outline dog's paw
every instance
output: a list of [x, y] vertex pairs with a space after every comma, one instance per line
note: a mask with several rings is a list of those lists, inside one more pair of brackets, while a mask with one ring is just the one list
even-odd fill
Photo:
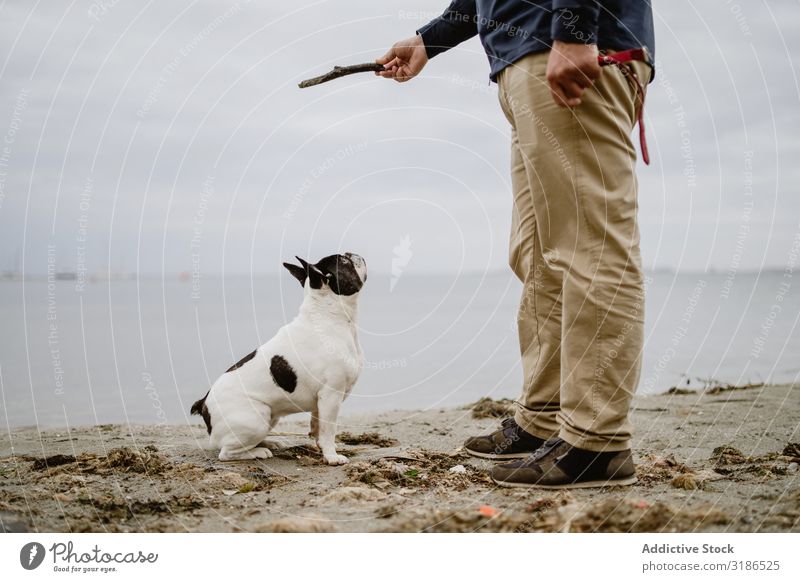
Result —
[[339, 454], [334, 454], [332, 455], [324, 455], [324, 459], [327, 464], [332, 466], [339, 465], [343, 465], [349, 462], [348, 458], [343, 455]]
[[270, 438], [262, 441], [259, 445], [259, 447], [264, 447], [272, 451], [287, 448], [290, 446], [284, 439], [278, 438]]
[[219, 454], [219, 459], [222, 461], [250, 460], [255, 459], [264, 459], [271, 458], [273, 455], [271, 451], [264, 447], [259, 447], [243, 451], [232, 452], [225, 449], [221, 450]]
[[251, 458], [258, 459], [267, 459], [273, 457], [273, 453], [269, 448], [263, 447], [259, 447], [252, 449], [253, 457]]

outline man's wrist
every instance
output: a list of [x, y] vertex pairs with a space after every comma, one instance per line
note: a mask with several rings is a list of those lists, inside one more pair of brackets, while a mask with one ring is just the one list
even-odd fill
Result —
[[[437, 47], [429, 40], [432, 35], [431, 29], [433, 28], [433, 21], [416, 31], [416, 37], [418, 37], [422, 46], [426, 52], [426, 56], [430, 59], [439, 54], [447, 50], [447, 48], [442, 46]], [[429, 37], [426, 41], [426, 35]]]

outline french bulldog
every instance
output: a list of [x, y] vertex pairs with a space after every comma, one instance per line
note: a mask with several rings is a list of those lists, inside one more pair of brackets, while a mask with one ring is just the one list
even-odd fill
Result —
[[367, 278], [366, 263], [361, 256], [351, 253], [329, 255], [313, 265], [298, 257], [299, 265], [282, 263], [304, 288], [304, 298], [297, 316], [278, 331], [274, 337], [232, 366], [217, 379], [205, 396], [192, 405], [191, 413], [203, 416], [212, 448], [220, 449], [219, 459], [223, 461], [265, 458], [273, 456], [269, 447], [275, 444], [266, 437], [281, 418], [291, 413], [311, 412], [310, 436], [321, 451], [325, 462], [331, 465], [346, 464], [348, 458], [336, 452], [335, 437], [339, 409], [358, 379], [362, 366], [363, 354], [357, 336], [356, 324], [358, 296]]

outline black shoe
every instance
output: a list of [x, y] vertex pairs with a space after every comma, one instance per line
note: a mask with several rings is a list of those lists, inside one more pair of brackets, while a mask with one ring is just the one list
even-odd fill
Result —
[[553, 489], [586, 488], [619, 485], [630, 485], [636, 483], [635, 468], [630, 450], [610, 452], [595, 452], [577, 448], [558, 437], [547, 441], [540, 449], [526, 459], [496, 466], [492, 469], [491, 476], [496, 484], [507, 487], [525, 487]]
[[526, 432], [517, 424], [513, 418], [508, 418], [503, 421], [500, 429], [488, 435], [468, 438], [464, 444], [465, 451], [475, 457], [497, 460], [515, 459], [526, 458], [544, 444], [544, 440]]

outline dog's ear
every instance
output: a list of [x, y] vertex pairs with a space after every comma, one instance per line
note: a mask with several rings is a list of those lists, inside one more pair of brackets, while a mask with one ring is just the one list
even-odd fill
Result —
[[295, 265], [284, 261], [283, 265], [300, 283], [304, 287], [307, 276], [306, 268], [299, 266]]
[[309, 280], [311, 288], [316, 289], [320, 289], [324, 283], [328, 283], [328, 277], [316, 266], [299, 257], [296, 257], [305, 270], [305, 274]]

